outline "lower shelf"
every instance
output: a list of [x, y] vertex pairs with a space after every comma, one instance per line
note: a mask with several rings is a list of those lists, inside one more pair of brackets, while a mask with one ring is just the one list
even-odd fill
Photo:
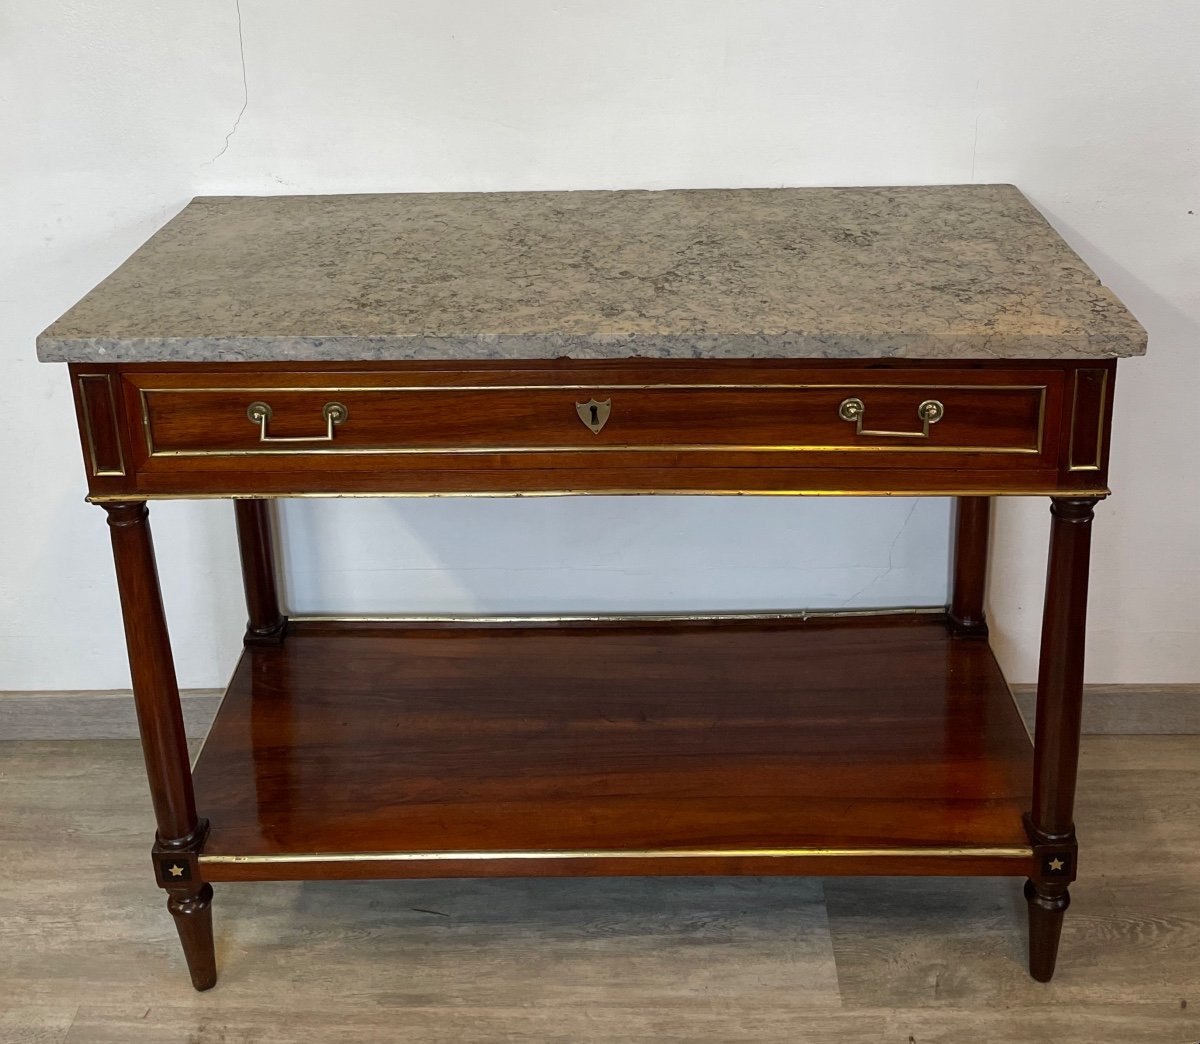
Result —
[[294, 624], [282, 647], [246, 649], [194, 770], [198, 807], [212, 824], [200, 861], [208, 880], [557, 875], [782, 874], [1027, 874], [1033, 859], [1020, 816], [1029, 808], [1033, 750], [987, 641], [949, 636], [940, 613], [781, 620], [535, 625], [429, 625], [332, 622]]

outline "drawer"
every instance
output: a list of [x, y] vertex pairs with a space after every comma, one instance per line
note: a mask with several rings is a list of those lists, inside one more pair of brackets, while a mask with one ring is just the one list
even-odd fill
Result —
[[272, 457], [304, 455], [547, 455], [664, 454], [705, 457], [739, 454], [790, 456], [833, 452], [846, 458], [915, 455], [924, 467], [997, 466], [980, 460], [997, 456], [1037, 456], [1046, 450], [1046, 383], [989, 385], [942, 382], [786, 382], [756, 385], [704, 383], [362, 386], [349, 383], [297, 388], [282, 381], [244, 382], [236, 386], [160, 387], [139, 381], [138, 398], [148, 457]]
[[481, 360], [468, 363], [314, 363], [73, 366], [80, 436], [92, 499], [195, 496], [545, 495], [619, 493], [881, 495], [1103, 494], [1106, 490], [1113, 363], [909, 363], [890, 360], [539, 360], [521, 363]]

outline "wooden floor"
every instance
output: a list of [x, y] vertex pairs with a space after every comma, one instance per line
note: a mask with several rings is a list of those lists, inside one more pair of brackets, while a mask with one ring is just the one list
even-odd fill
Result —
[[192, 992], [161, 895], [151, 882], [148, 852], [152, 828], [139, 748], [128, 741], [0, 743], [0, 1042], [252, 1044], [382, 1041], [408, 1044], [510, 1042], [894, 1042], [898, 1044], [1086, 1044], [1200, 1042], [1200, 736], [1123, 736], [1085, 739], [1079, 817], [1084, 861], [1065, 929], [1058, 977], [1048, 986], [1030, 981], [1024, 969], [1024, 903], [1013, 879], [551, 879], [241, 884], [219, 885], [214, 906], [221, 980], [210, 994]]

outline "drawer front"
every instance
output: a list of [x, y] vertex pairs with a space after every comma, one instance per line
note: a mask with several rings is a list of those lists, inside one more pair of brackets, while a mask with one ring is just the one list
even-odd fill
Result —
[[327, 386], [299, 388], [277, 381], [233, 387], [157, 387], [150, 381], [137, 390], [148, 458], [209, 457], [283, 458], [301, 455], [536, 455], [541, 465], [547, 455], [662, 455], [708, 458], [747, 454], [785, 457], [834, 452], [852, 466], [856, 460], [915, 457], [922, 467], [996, 467], [995, 457], [1039, 457], [1046, 453], [1048, 383], [985, 386], [947, 382], [896, 382], [784, 383], [754, 386], [698, 383], [484, 386]]
[[903, 363], [890, 361], [630, 361], [440, 364], [419, 363], [303, 364], [72, 367], [77, 413], [92, 499], [189, 496], [500, 495], [599, 493], [706, 493], [963, 495], [1104, 493], [1106, 484], [1114, 364]]

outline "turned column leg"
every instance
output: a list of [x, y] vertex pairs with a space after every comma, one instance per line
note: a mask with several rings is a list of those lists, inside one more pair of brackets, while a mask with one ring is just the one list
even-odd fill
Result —
[[210, 905], [213, 889], [201, 879], [198, 858], [209, 824], [197, 817], [181, 708], [145, 501], [105, 503], [110, 529], [139, 728], [157, 826], [156, 839], [152, 854], [157, 880], [168, 893], [168, 908], [173, 915], [195, 989], [204, 990], [215, 985], [216, 976]]
[[986, 636], [987, 629], [984, 611], [984, 602], [987, 572], [991, 497], [956, 497], [955, 501], [954, 540], [951, 600], [948, 614], [951, 628], [954, 634]]
[[270, 515], [270, 502], [265, 500], [235, 500], [234, 505], [248, 617], [245, 644], [268, 645], [280, 644], [286, 634], [287, 618], [280, 611], [277, 586]]
[[1073, 820], [1082, 709], [1085, 635], [1091, 529], [1096, 498], [1054, 498], [1038, 681], [1032, 809], [1025, 822], [1035, 850], [1036, 871], [1024, 888], [1029, 907], [1030, 971], [1035, 980], [1049, 981], [1054, 971], [1063, 918], [1070, 901], [1068, 886], [1075, 879], [1077, 848]]

